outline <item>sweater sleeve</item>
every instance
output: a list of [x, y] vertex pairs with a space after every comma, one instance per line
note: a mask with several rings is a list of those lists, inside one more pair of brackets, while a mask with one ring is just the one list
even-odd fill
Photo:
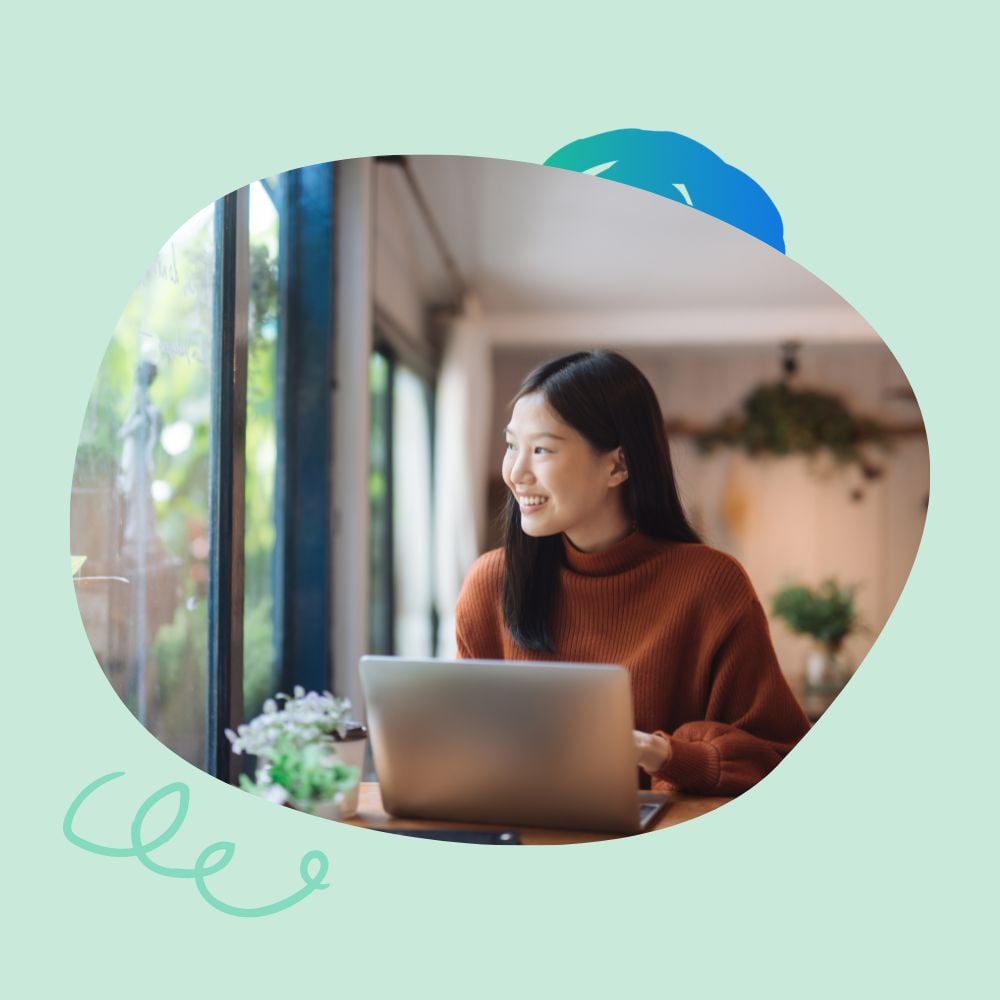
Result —
[[502, 582], [502, 566], [499, 552], [495, 550], [479, 557], [467, 574], [457, 601], [455, 615], [457, 652], [460, 659], [503, 659], [503, 648], [498, 625]]
[[754, 596], [719, 645], [713, 659], [712, 681], [704, 720], [684, 723], [671, 734], [672, 755], [655, 776], [684, 790], [700, 794], [737, 795], [756, 784], [771, 771], [809, 729], [809, 723], [780, 670], [771, 640], [766, 617], [758, 600]]

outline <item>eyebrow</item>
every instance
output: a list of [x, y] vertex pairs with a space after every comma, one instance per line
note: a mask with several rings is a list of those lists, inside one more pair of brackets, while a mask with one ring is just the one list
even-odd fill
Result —
[[[559, 435], [548, 432], [543, 432], [535, 435], [529, 435], [529, 439], [535, 440], [541, 438], [551, 438], [557, 440], [564, 441], [567, 439]], [[516, 437], [515, 433], [509, 426], [504, 428], [504, 433]]]

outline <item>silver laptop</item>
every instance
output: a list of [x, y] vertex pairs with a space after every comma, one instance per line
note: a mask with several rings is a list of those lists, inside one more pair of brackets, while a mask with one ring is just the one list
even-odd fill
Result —
[[395, 816], [476, 823], [633, 833], [649, 825], [670, 798], [666, 795], [640, 797], [634, 747], [630, 681], [626, 670], [619, 666], [541, 662], [470, 660], [457, 661], [364, 656], [359, 663], [375, 766], [385, 809]]

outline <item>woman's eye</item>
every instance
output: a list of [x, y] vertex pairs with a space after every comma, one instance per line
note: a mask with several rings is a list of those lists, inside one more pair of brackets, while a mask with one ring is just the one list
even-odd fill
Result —
[[[532, 450], [534, 454], [547, 454], [551, 453], [550, 449], [540, 446], [535, 446]], [[515, 451], [517, 446], [513, 442], [507, 441], [505, 444], [505, 451]]]

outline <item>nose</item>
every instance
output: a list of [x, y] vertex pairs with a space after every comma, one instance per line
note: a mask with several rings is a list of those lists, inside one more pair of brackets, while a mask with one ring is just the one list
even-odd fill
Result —
[[516, 454], [511, 468], [510, 475], [511, 481], [517, 483], [528, 483], [533, 481], [534, 477], [531, 470], [530, 453], [526, 450]]

